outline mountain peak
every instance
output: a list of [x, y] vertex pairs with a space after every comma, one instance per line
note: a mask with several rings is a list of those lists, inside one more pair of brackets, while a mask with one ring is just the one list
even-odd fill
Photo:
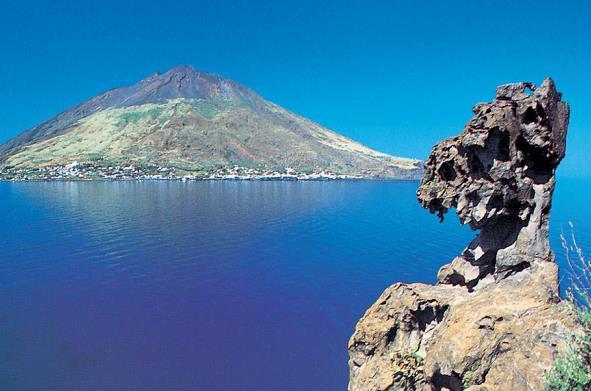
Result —
[[250, 91], [238, 83], [225, 79], [215, 74], [197, 70], [188, 65], [179, 64], [162, 73], [157, 72], [133, 85], [109, 91], [99, 97], [102, 108], [115, 106], [120, 107], [134, 106], [149, 103], [161, 103], [173, 99], [215, 99], [219, 97], [227, 99], [237, 95], [251, 95]]
[[178, 64], [166, 71], [165, 74], [181, 74], [196, 73], [194, 74], [200, 73], [204, 73], [206, 72], [199, 71], [197, 70], [191, 66], [186, 64]]
[[[179, 64], [169, 69], [160, 75], [164, 78], [187, 78], [191, 79], [204, 78], [210, 77], [215, 75], [202, 71], [196, 69], [189, 65], [183, 64]], [[217, 80], [222, 78], [216, 76]]]

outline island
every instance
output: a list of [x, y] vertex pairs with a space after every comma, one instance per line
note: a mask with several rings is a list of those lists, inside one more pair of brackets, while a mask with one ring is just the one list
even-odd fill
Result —
[[161, 74], [156, 73], [130, 86], [108, 90], [22, 133], [0, 146], [0, 180], [118, 180], [141, 179], [185, 180], [208, 179], [293, 179], [304, 180], [355, 179], [419, 179], [422, 173], [422, 162], [416, 159], [400, 158], [376, 151], [270, 102], [240, 83], [184, 65], [178, 65]]

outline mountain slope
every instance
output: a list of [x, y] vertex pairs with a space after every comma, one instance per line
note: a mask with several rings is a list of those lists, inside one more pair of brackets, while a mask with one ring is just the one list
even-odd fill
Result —
[[375, 151], [265, 100], [251, 90], [235, 82], [182, 65], [173, 68], [163, 74], [155, 74], [132, 86], [107, 91], [23, 133], [0, 147], [0, 167], [33, 168], [65, 165], [75, 161], [101, 161], [111, 163], [149, 164], [198, 174], [225, 167], [240, 166], [282, 170], [290, 168], [298, 172], [315, 172], [326, 171], [338, 174], [382, 178], [411, 178], [420, 174], [421, 166], [417, 160], [397, 158]]

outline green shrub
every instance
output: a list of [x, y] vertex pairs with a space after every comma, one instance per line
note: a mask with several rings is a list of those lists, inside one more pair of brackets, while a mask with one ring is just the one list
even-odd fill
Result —
[[404, 387], [405, 390], [415, 390], [414, 385], [424, 379], [423, 366], [423, 358], [415, 352], [395, 352], [391, 360], [392, 362], [392, 368], [397, 383]]
[[[572, 284], [567, 294], [567, 298], [574, 304], [576, 311], [576, 319], [581, 327], [582, 333], [571, 336], [565, 353], [558, 356], [553, 367], [546, 377], [546, 390], [551, 391], [582, 391], [591, 390], [591, 264], [586, 259], [582, 250], [578, 245], [573, 233], [571, 236], [571, 245], [562, 234], [562, 241], [566, 254], [567, 263], [569, 267]], [[573, 252], [576, 256], [574, 260], [570, 257]]]
[[475, 384], [475, 376], [474, 372], [470, 371], [467, 371], [463, 374], [462, 379], [462, 384], [463, 388], [467, 388], [474, 384]]

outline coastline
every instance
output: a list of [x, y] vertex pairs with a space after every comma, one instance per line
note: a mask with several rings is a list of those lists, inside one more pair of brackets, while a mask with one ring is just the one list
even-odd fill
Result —
[[0, 178], [0, 183], [35, 182], [181, 182], [185, 183], [190, 182], [367, 182], [420, 182], [419, 178], [383, 178], [361, 177], [347, 177], [331, 178], [327, 177], [311, 178], [278, 177], [234, 178], [230, 177], [224, 178], [166, 178], [144, 177], [114, 178], [81, 178], [68, 177], [64, 178], [49, 178], [51, 179], [37, 178], [7, 179]]
[[413, 170], [402, 170], [403, 174], [399, 177], [382, 176], [369, 173], [365, 175], [340, 174], [325, 170], [314, 172], [303, 172], [290, 168], [278, 170], [265, 169], [236, 166], [205, 171], [193, 171], [181, 170], [174, 167], [154, 166], [146, 167], [131, 165], [96, 165], [88, 162], [82, 163], [75, 162], [65, 165], [48, 166], [39, 168], [8, 168], [0, 169], [0, 181], [18, 182], [29, 181], [131, 181], [156, 180], [179, 181], [185, 182], [210, 180], [215, 181], [239, 180], [244, 181], [324, 181], [347, 180], [353, 181], [368, 180], [420, 180], [420, 175]]

